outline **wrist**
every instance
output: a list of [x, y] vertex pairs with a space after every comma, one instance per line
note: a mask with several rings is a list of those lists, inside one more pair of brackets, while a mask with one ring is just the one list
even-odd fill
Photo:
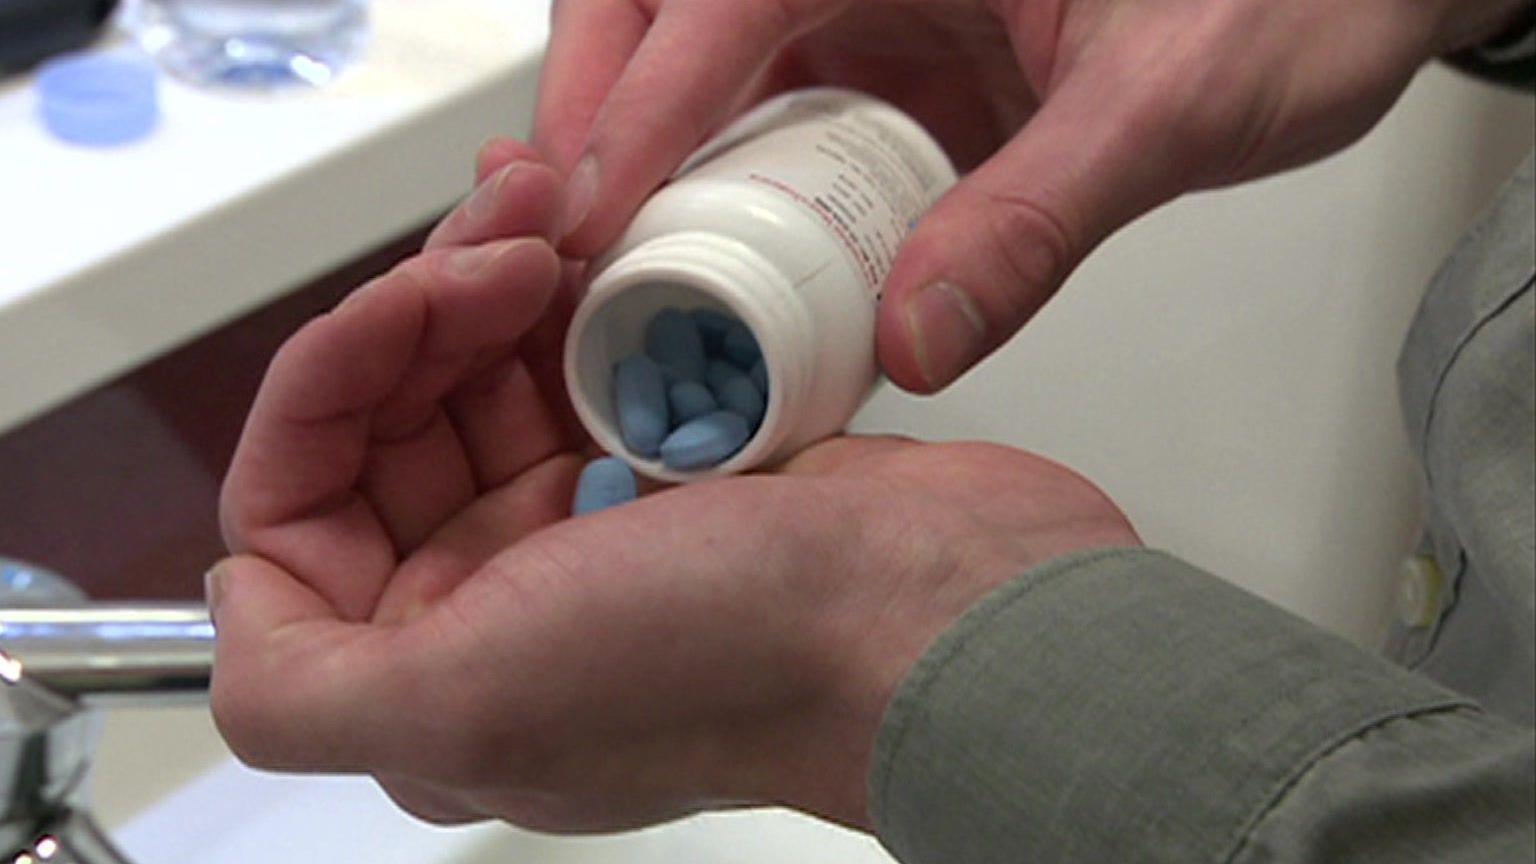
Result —
[[876, 744], [895, 695], [925, 656], [958, 623], [990, 597], [1026, 574], [1074, 557], [1141, 548], [1141, 542], [1128, 525], [1112, 524], [1088, 529], [1081, 536], [1046, 538], [1040, 557], [979, 556], [981, 560], [951, 561], [934, 569], [945, 576], [922, 582], [924, 590], [898, 591], [880, 598], [864, 595], [859, 603], [864, 614], [833, 614], [842, 639], [824, 638], [833, 661], [822, 702], [816, 709], [813, 733], [799, 739], [807, 769], [782, 788], [794, 790], [790, 798], [781, 802], [846, 826], [874, 833], [869, 781], [876, 754]]
[[[868, 780], [878, 736], [893, 696], [918, 662], [959, 619], [999, 588], [1049, 561], [1089, 550], [1141, 545], [1133, 528], [1112, 501], [1087, 480], [1041, 457], [987, 444], [918, 445], [893, 441], [842, 439], [801, 457], [791, 470], [821, 478], [822, 504], [813, 514], [802, 504], [794, 509], [801, 533], [790, 546], [806, 548], [809, 557], [788, 567], [796, 599], [780, 607], [795, 636], [783, 662], [815, 685], [810, 696], [757, 748], [763, 781], [757, 796], [853, 827], [871, 829]], [[774, 536], [795, 535], [794, 527]]]

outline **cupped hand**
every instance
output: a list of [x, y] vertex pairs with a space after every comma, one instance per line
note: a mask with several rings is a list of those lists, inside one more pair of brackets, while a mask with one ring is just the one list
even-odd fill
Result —
[[[450, 219], [430, 250], [376, 281], [296, 335], [273, 360], [223, 492], [223, 519], [234, 556], [210, 572], [209, 595], [218, 633], [212, 692], [215, 719], [237, 755], [255, 766], [278, 770], [370, 773], [407, 810], [438, 823], [498, 818], [546, 830], [585, 831], [637, 827], [707, 808], [764, 803], [792, 805], [857, 827], [868, 824], [865, 777], [880, 716], [900, 680], [931, 641], [983, 595], [1037, 563], [1071, 552], [1138, 542], [1119, 511], [1087, 481], [1041, 458], [987, 445], [922, 445], [888, 439], [836, 439], [802, 454], [775, 475], [734, 478], [675, 488], [590, 517], [566, 520], [584, 441], [566, 432], [528, 359], [558, 291], [558, 264], [548, 242], [532, 237], [474, 245], [468, 209]], [[557, 213], [548, 169], [519, 162], [483, 183], [525, 219], [524, 230], [538, 234]]]
[[[265, 556], [301, 578], [345, 621], [398, 620], [451, 588], [459, 570], [483, 560], [523, 534], [562, 517], [585, 441], [570, 421], [557, 356], [569, 308], [569, 287], [548, 239], [560, 218], [559, 177], [525, 146], [504, 143], [483, 165], [484, 183], [436, 229], [423, 252], [351, 294], [339, 307], [307, 324], [274, 358], [253, 408], [224, 486], [220, 516], [229, 548]], [[432, 555], [419, 554], [432, 538]]]
[[641, 201], [710, 133], [751, 103], [784, 89], [812, 84], [844, 85], [874, 92], [905, 108], [936, 133], [961, 167], [975, 170], [931, 211], [905, 245], [886, 283], [879, 327], [881, 364], [898, 384], [918, 392], [940, 389], [1012, 335], [1049, 298], [1087, 254], [1121, 225], [1188, 190], [1229, 184], [1302, 164], [1344, 147], [1376, 123], [1425, 60], [1495, 32], [1520, 6], [1520, 0], [1155, 0], [1131, 3], [1118, 0], [564, 0], [555, 4], [553, 38], [540, 93], [535, 142], [571, 178], [572, 206], [563, 226], [567, 252], [590, 256], [613, 240]]

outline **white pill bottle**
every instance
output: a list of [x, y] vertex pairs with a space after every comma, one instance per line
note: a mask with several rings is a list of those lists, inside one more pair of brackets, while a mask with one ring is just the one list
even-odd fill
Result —
[[[567, 386], [577, 414], [598, 445], [652, 478], [679, 483], [741, 472], [782, 461], [812, 443], [839, 432], [868, 398], [879, 376], [874, 336], [879, 293], [899, 247], [920, 216], [958, 179], [954, 169], [936, 141], [910, 117], [878, 99], [845, 89], [817, 88], [783, 94], [741, 117], [689, 158], [668, 183], [642, 206], [624, 234], [591, 268], [589, 285], [567, 335], [564, 364]], [[765, 416], [759, 429], [735, 455], [708, 471], [676, 472], [627, 450], [617, 428], [612, 377], [616, 362], [643, 349], [645, 325], [665, 307], [720, 310], [750, 327], [761, 349], [770, 381]]]

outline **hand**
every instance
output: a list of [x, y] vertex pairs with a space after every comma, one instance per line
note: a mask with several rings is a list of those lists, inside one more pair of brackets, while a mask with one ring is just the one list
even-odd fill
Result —
[[[869, 827], [865, 783], [876, 731], [893, 690], [928, 645], [982, 595], [1034, 565], [1073, 551], [1138, 543], [1123, 517], [1090, 483], [1043, 459], [988, 445], [920, 445], [886, 439], [835, 439], [804, 453], [778, 474], [699, 483], [581, 519], [561, 521], [578, 460], [559, 445], [548, 418], [520, 426], [497, 425], [495, 440], [518, 443], [497, 463], [500, 483], [470, 491], [465, 470], [449, 492], [435, 491], [428, 467], [477, 462], [468, 445], [461, 460], [427, 456], [425, 442], [402, 454], [392, 444], [362, 445], [366, 429], [395, 414], [397, 398], [363, 394], [421, 391], [384, 386], [382, 348], [420, 319], [421, 302], [392, 304], [390, 276], [362, 299], [303, 331], [278, 357], [261, 394], [227, 488], [224, 509], [240, 554], [213, 570], [209, 593], [218, 634], [212, 701], [218, 725], [239, 757], [266, 770], [371, 772], [400, 805], [439, 824], [498, 818], [541, 830], [586, 831], [634, 828], [708, 808], [765, 803], [794, 806], [852, 826]], [[443, 290], [441, 329], [429, 328], [414, 359], [388, 368], [400, 381], [433, 380], [450, 323], [471, 321], [453, 301], [469, 292]], [[522, 292], [549, 283], [541, 249], [525, 244], [505, 254], [521, 257]], [[357, 480], [358, 465], [378, 465], [379, 482]], [[522, 311], [497, 309], [503, 320], [525, 320]]]
[[[224, 488], [221, 516], [229, 548], [264, 555], [302, 578], [341, 619], [354, 622], [402, 619], [452, 587], [458, 565], [484, 558], [516, 539], [509, 528], [526, 533], [564, 516], [585, 441], [570, 418], [559, 366], [559, 346], [571, 306], [549, 238], [560, 218], [559, 178], [524, 145], [501, 141], [481, 159], [482, 185], [432, 235], [423, 253], [353, 293], [335, 310], [309, 324], [276, 355], [252, 412]], [[430, 542], [439, 558], [414, 556]]]
[[822, 82], [865, 89], [904, 107], [937, 134], [961, 167], [976, 170], [933, 209], [904, 246], [887, 281], [879, 325], [879, 356], [890, 378], [910, 390], [939, 390], [1011, 336], [1049, 298], [1087, 254], [1121, 225], [1186, 191], [1234, 183], [1309, 162], [1346, 145], [1373, 127], [1426, 59], [1492, 34], [1520, 7], [1521, 0], [1147, 0], [566, 0], [558, 2], [536, 123], [536, 143], [572, 180], [565, 250], [591, 256], [613, 240], [641, 201], [710, 133], [747, 105], [782, 89]]

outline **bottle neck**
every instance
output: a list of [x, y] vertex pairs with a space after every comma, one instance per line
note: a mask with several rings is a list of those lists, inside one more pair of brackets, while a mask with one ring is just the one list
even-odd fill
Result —
[[[639, 471], [664, 481], [681, 482], [742, 472], [789, 457], [784, 446], [807, 407], [815, 355], [815, 321], [789, 278], [775, 265], [748, 245], [710, 232], [687, 231], [664, 235], [644, 242], [616, 257], [595, 276], [571, 326], [566, 355], [566, 375], [577, 413], [601, 447], [627, 459]], [[611, 404], [611, 368], [621, 358], [642, 349], [645, 326], [657, 312], [670, 306], [685, 309], [712, 308], [737, 318], [752, 331], [762, 352], [769, 383], [766, 414], [758, 431], [737, 454], [709, 471], [680, 474], [626, 452], [616, 431]]]

